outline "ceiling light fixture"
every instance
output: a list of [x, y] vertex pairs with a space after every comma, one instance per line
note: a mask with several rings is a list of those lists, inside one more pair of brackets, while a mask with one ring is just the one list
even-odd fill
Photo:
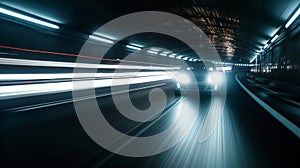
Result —
[[175, 58], [176, 54], [175, 53], [168, 56], [171, 58]]
[[300, 6], [298, 9], [289, 20], [285, 25], [285, 28], [288, 28], [295, 20], [299, 15], [300, 13]]
[[14, 12], [0, 7], [0, 13], [14, 17], [20, 19], [40, 25], [51, 28], [55, 29], [59, 29], [59, 26], [51, 23], [47, 22], [37, 19]]
[[257, 55], [251, 59], [249, 63], [251, 63], [256, 59], [258, 55]]
[[147, 50], [148, 53], [154, 54], [158, 54], [158, 52], [156, 51], [151, 50]]
[[126, 45], [126, 47], [131, 49], [140, 51], [141, 49], [142, 48], [130, 45]]
[[103, 42], [111, 44], [115, 43], [111, 40], [109, 39], [108, 39], [93, 35], [89, 35], [89, 39], [90, 38], [94, 40]]
[[280, 36], [276, 34], [272, 39], [271, 42], [272, 43]]

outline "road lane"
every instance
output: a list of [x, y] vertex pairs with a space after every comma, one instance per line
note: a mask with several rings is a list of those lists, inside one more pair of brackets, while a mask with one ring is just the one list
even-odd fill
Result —
[[[133, 158], [116, 155], [100, 147], [89, 138], [82, 128], [76, 116], [72, 102], [60, 105], [31, 110], [26, 112], [3, 114], [1, 116], [1, 158], [3, 166], [12, 166], [51, 167], [55, 166], [64, 167], [96, 166], [111, 167], [174, 167], [174, 166], [185, 167], [283, 167], [289, 164], [299, 164], [297, 157], [300, 153], [300, 144], [298, 139], [247, 95], [238, 85], [235, 80], [233, 75], [227, 75], [228, 89], [225, 109], [222, 117], [216, 129], [208, 140], [202, 143], [199, 142], [199, 137], [201, 133], [201, 127], [208, 112], [213, 112], [218, 109], [218, 98], [211, 100], [209, 95], [201, 95], [200, 107], [196, 123], [184, 139], [173, 148], [160, 154], [152, 156], [140, 158]], [[155, 134], [160, 132], [167, 128], [172, 122], [176, 121], [176, 107], [178, 103], [188, 103], [192, 106], [195, 102], [191, 99], [182, 97], [182, 98], [172, 96], [172, 87], [168, 86], [162, 86], [166, 91], [168, 95], [168, 112], [151, 123], [142, 124], [130, 121], [117, 113], [116, 109], [111, 103], [111, 97], [104, 97], [99, 99], [108, 119], [112, 124], [123, 132], [133, 135], [146, 136]], [[130, 96], [140, 109], [149, 107], [149, 101], [147, 101], [147, 96], [150, 90], [144, 90], [135, 92]], [[187, 111], [187, 115], [193, 115]], [[209, 108], [213, 104], [213, 108]]]

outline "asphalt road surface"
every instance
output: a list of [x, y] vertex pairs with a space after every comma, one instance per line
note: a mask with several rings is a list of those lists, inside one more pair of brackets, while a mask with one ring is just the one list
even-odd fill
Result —
[[[1, 167], [75, 167], [294, 167], [300, 166], [300, 142], [298, 138], [248, 96], [236, 82], [233, 74], [227, 74], [227, 94], [224, 112], [211, 136], [203, 142], [199, 141], [202, 126], [205, 118], [209, 112], [213, 112], [218, 109], [220, 99], [212, 98], [208, 94], [201, 95], [200, 106], [197, 115], [186, 109], [186, 116], [196, 116], [192, 127], [181, 142], [165, 152], [153, 156], [143, 157], [129, 157], [117, 155], [106, 150], [99, 146], [86, 134], [77, 118], [72, 102], [17, 112], [2, 112], [0, 118], [0, 129], [1, 133], [0, 140]], [[176, 119], [179, 104], [188, 104], [191, 109], [196, 102], [192, 98], [172, 96], [173, 91], [172, 86], [162, 85], [168, 96], [168, 106], [161, 116], [151, 122], [143, 123], [133, 122], [120, 115], [112, 102], [111, 96], [98, 98], [99, 103], [106, 118], [113, 126], [122, 132], [135, 136], [147, 136], [156, 134], [166, 129], [174, 122], [178, 125], [189, 121], [182, 118]], [[148, 100], [149, 88], [130, 93], [133, 104], [140, 109], [146, 109], [150, 105]], [[28, 101], [26, 97], [18, 101]]]

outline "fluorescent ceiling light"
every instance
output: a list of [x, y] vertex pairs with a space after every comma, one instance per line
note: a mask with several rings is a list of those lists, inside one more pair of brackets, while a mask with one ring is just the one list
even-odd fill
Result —
[[272, 43], [280, 36], [276, 34], [272, 39], [271, 42]]
[[251, 59], [250, 62], [251, 64], [257, 57], [257, 55]]
[[131, 49], [140, 51], [141, 49], [141, 48], [134, 46], [130, 45], [126, 45], [126, 47]]
[[286, 28], [288, 28], [295, 20], [299, 15], [300, 13], [300, 8], [298, 8], [298, 9], [294, 14], [289, 20], [286, 24], [285, 27]]
[[130, 43], [129, 43], [130, 45], [135, 46], [141, 48], [145, 47], [141, 45], [140, 44]]
[[265, 49], [270, 45], [268, 43], [264, 45], [263, 49]]
[[188, 60], [188, 57], [184, 57], [183, 60]]
[[160, 50], [152, 48], [150, 50], [158, 52], [159, 50], [160, 52]]
[[59, 26], [54, 24], [49, 23], [41, 20], [37, 19], [21, 14], [11, 11], [7, 10], [3, 8], [0, 8], [0, 13], [8, 15], [14, 17], [30, 22], [41, 25], [47, 27], [55, 29], [59, 29]]
[[154, 54], [158, 54], [158, 52], [156, 51], [151, 50], [147, 50], [148, 53]]
[[176, 59], [180, 59], [184, 56], [177, 56]]
[[167, 56], [167, 54], [165, 53], [160, 53], [161, 56]]
[[175, 58], [176, 54], [175, 53], [168, 56], [171, 58]]
[[97, 36], [93, 35], [89, 35], [89, 39], [90, 38], [94, 40], [103, 42], [111, 44], [115, 43], [111, 40]]

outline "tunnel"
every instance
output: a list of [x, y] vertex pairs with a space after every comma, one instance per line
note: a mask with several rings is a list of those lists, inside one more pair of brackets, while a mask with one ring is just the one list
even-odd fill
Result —
[[0, 0], [0, 167], [100, 167], [109, 168], [122, 167], [126, 168], [143, 167], [221, 168], [264, 167], [299, 167], [300, 161], [300, 0], [275, 0], [271, 1], [251, 0], [179, 0], [175, 1], [159, 0], [114, 0], [64, 0], [60, 1], [42, 0], [13, 1], [9, 0]]

